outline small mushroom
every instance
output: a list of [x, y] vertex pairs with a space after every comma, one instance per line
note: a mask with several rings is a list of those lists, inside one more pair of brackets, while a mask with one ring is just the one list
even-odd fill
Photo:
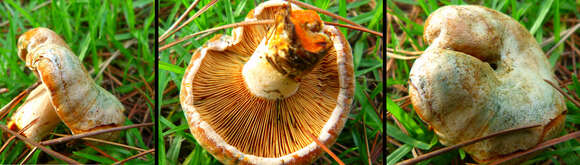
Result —
[[49, 93], [45, 86], [41, 84], [30, 92], [26, 100], [12, 115], [8, 124], [7, 124], [10, 129], [15, 130], [19, 130], [24, 128], [30, 124], [35, 120], [38, 120], [33, 124], [22, 133], [27, 137], [35, 141], [39, 141], [49, 134], [60, 122], [60, 121], [50, 101]]
[[246, 21], [255, 20], [274, 19], [276, 23], [272, 25], [260, 25], [234, 28], [232, 36], [218, 35], [194, 52], [181, 84], [180, 100], [192, 133], [199, 143], [217, 159], [226, 164], [284, 164], [291, 163], [302, 164], [311, 163], [319, 157], [323, 151], [307, 134], [311, 134], [327, 146], [332, 146], [343, 127], [349, 113], [354, 91], [354, 81], [351, 49], [347, 41], [337, 28], [324, 24], [316, 12], [301, 9], [293, 5], [291, 11], [286, 1], [268, 1], [261, 4], [247, 15]]
[[[46, 28], [35, 28], [24, 33], [18, 40], [18, 55], [43, 83], [37, 89], [46, 89], [51, 103], [58, 116], [72, 132], [74, 134], [78, 134], [123, 125], [125, 118], [123, 113], [124, 108], [117, 98], [94, 82], [78, 59], [62, 39], [54, 32]], [[114, 139], [117, 133], [109, 133], [96, 136], [105, 139]], [[46, 100], [39, 100], [46, 97], [42, 97], [37, 101], [41, 102]]]
[[528, 129], [482, 141], [462, 148], [481, 164], [498, 159], [503, 155], [530, 148], [541, 142], [554, 137], [560, 132], [565, 120], [566, 106], [562, 95], [544, 80], [556, 82], [548, 61], [541, 49], [530, 33], [514, 19], [499, 12], [484, 7], [467, 5], [465, 6], [448, 6], [438, 9], [429, 16], [425, 24], [424, 38], [430, 45], [421, 57], [416, 60], [411, 70], [409, 94], [414, 108], [419, 117], [433, 128], [443, 145], [453, 145], [476, 137], [480, 137], [506, 129], [541, 124], [542, 126]]

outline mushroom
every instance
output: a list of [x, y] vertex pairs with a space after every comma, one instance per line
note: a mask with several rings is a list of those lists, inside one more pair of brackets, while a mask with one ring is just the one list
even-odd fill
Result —
[[324, 24], [316, 12], [301, 9], [293, 4], [290, 9], [288, 2], [275, 0], [262, 3], [247, 15], [246, 21], [274, 19], [276, 24], [238, 27], [233, 30], [232, 36], [218, 35], [208, 41], [205, 45], [194, 52], [181, 84], [180, 101], [192, 133], [199, 144], [221, 162], [227, 164], [282, 164], [291, 163], [302, 164], [311, 163], [321, 155], [323, 151], [307, 134], [312, 134], [326, 146], [331, 146], [343, 128], [350, 110], [354, 88], [353, 66], [350, 45], [337, 28]]
[[[33, 96], [33, 100], [46, 104], [46, 99], [49, 99], [52, 106], [58, 116], [71, 131], [73, 134], [77, 134], [119, 126], [124, 124], [125, 117], [123, 113], [124, 108], [117, 98], [94, 82], [78, 59], [62, 39], [54, 32], [46, 28], [35, 28], [24, 33], [18, 40], [18, 54], [21, 59], [25, 61], [27, 67], [32, 70], [42, 83], [36, 90], [46, 89], [46, 94], [39, 92], [38, 98]], [[96, 136], [103, 139], [115, 139], [118, 133], [108, 133]], [[52, 108], [45, 108], [45, 111], [47, 111]], [[22, 113], [29, 113], [27, 112], [17, 112], [17, 114]], [[51, 114], [49, 112], [42, 112], [46, 114]], [[15, 120], [19, 123], [24, 121]], [[24, 120], [35, 120], [30, 118]], [[21, 108], [19, 111], [26, 110]], [[38, 119], [42, 121], [47, 119]], [[21, 127], [26, 125], [19, 125]]]
[[11, 117], [9, 123], [7, 124], [9, 129], [15, 130], [19, 130], [24, 128], [30, 124], [35, 120], [38, 120], [33, 124], [22, 133], [27, 137], [35, 141], [40, 141], [54, 129], [60, 122], [60, 121], [50, 101], [50, 97], [48, 92], [45, 86], [41, 84], [32, 90], [29, 94], [26, 100], [16, 111]]
[[415, 61], [412, 67], [409, 80], [410, 84], [409, 93], [413, 107], [420, 118], [432, 127], [443, 145], [453, 145], [477, 137], [483, 136], [506, 129], [538, 124], [542, 126], [495, 137], [462, 148], [478, 162], [484, 163], [498, 159], [503, 155], [530, 148], [541, 142], [554, 137], [562, 130], [565, 119], [566, 106], [562, 95], [544, 80], [555, 82], [554, 75], [542, 50], [529, 32], [515, 20], [499, 12], [480, 6], [464, 5], [466, 6], [448, 6], [440, 8], [431, 14], [425, 23], [424, 39], [430, 44], [422, 56]]

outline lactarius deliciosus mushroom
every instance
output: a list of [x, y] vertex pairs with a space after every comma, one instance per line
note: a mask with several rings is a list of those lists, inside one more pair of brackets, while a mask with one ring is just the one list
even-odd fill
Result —
[[425, 23], [424, 39], [430, 44], [422, 56], [415, 61], [410, 73], [410, 97], [414, 108], [419, 117], [433, 128], [442, 144], [451, 145], [506, 129], [541, 124], [541, 126], [495, 137], [462, 148], [480, 163], [498, 159], [503, 155], [530, 148], [541, 142], [554, 137], [560, 132], [565, 120], [566, 106], [562, 95], [544, 80], [556, 82], [547, 59], [539, 46], [530, 33], [515, 20], [499, 12], [481, 6], [447, 6], [439, 9], [431, 14]]
[[[24, 128], [30, 124], [29, 128], [26, 129], [23, 133], [25, 136], [35, 141], [40, 141], [54, 129], [60, 122], [60, 121], [50, 101], [50, 97], [48, 91], [44, 85], [40, 85], [33, 89], [29, 94], [26, 100], [17, 110], [11, 117], [9, 122], [8, 127], [14, 130], [19, 130]], [[38, 120], [34, 123], [31, 123], [35, 120]]]
[[[125, 118], [123, 113], [124, 108], [117, 98], [94, 82], [80, 61], [61, 38], [54, 32], [46, 28], [36, 28], [26, 32], [19, 38], [18, 45], [18, 55], [43, 83], [34, 90], [44, 90], [47, 92], [39, 91], [38, 96], [34, 95], [29, 96], [28, 100], [32, 99], [46, 105], [46, 100], [41, 99], [49, 99], [52, 108], [42, 107], [46, 109], [39, 113], [50, 114], [49, 109], [55, 110], [57, 115], [72, 132], [74, 134], [83, 133], [123, 125]], [[34, 113], [22, 112], [26, 109], [20, 108], [16, 114], [30, 114], [30, 116], [19, 116], [20, 118], [13, 118], [17, 124], [20, 129], [27, 125], [18, 120], [33, 121], [37, 116], [42, 118], [38, 121], [46, 120]], [[114, 139], [117, 133], [109, 133], [96, 136], [105, 139]], [[35, 124], [42, 124], [42, 122], [38, 122]], [[48, 118], [51, 115], [44, 115]]]
[[195, 51], [182, 81], [180, 96], [180, 100], [193, 135], [202, 146], [217, 159], [226, 164], [285, 164], [289, 163], [304, 164], [312, 162], [324, 152], [307, 134], [312, 134], [326, 146], [332, 146], [343, 127], [350, 109], [354, 88], [353, 66], [350, 47], [344, 36], [333, 26], [324, 25], [317, 13], [292, 6], [292, 11], [288, 10], [288, 3], [283, 1], [269, 1], [261, 4], [247, 15], [246, 21], [270, 19], [274, 19], [276, 23], [271, 25], [260, 25], [239, 27], [233, 30], [233, 36], [219, 35], [210, 40], [201, 48]]

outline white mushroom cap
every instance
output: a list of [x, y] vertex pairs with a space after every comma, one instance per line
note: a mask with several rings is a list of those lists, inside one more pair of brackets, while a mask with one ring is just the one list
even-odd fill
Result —
[[426, 21], [424, 37], [430, 45], [422, 56], [414, 62], [410, 75], [410, 86], [409, 91], [412, 103], [418, 115], [434, 129], [443, 145], [451, 145], [506, 129], [539, 124], [543, 126], [520, 131], [508, 135], [495, 137], [463, 148], [479, 162], [486, 162], [516, 151], [528, 149], [544, 140], [554, 137], [562, 128], [566, 109], [563, 96], [543, 79], [555, 82], [551, 68], [544, 54], [530, 33], [516, 21], [501, 13], [484, 7], [468, 6], [449, 6], [443, 7], [432, 13]]

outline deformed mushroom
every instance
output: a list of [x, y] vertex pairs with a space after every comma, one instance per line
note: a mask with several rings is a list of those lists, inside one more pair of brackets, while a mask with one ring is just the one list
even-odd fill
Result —
[[429, 16], [425, 24], [424, 38], [430, 45], [421, 57], [416, 60], [411, 70], [409, 94], [414, 108], [419, 117], [433, 128], [443, 145], [453, 145], [477, 137], [483, 136], [506, 129], [539, 124], [543, 126], [527, 129], [506, 135], [494, 137], [462, 148], [477, 161], [483, 163], [498, 159], [503, 155], [530, 148], [541, 142], [554, 137], [560, 132], [565, 120], [566, 107], [562, 95], [544, 80], [555, 82], [554, 75], [542, 50], [529, 32], [521, 25], [510, 17], [496, 11], [484, 7], [468, 5], [464, 6], [448, 6], [438, 9]]
[[305, 164], [313, 161], [320, 156], [323, 151], [307, 134], [312, 134], [326, 146], [332, 145], [341, 131], [349, 113], [354, 89], [354, 79], [351, 49], [347, 41], [337, 28], [324, 24], [316, 12], [301, 9], [284, 1], [268, 1], [261, 4], [247, 15], [246, 21], [271, 19], [275, 19], [275, 24], [238, 27], [233, 30], [233, 36], [217, 35], [194, 53], [181, 83], [180, 100], [192, 133], [198, 142], [216, 158], [226, 164], [284, 164], [288, 163]]
[[[124, 124], [125, 117], [123, 113], [124, 108], [117, 98], [94, 82], [78, 59], [62, 39], [54, 32], [46, 28], [35, 28], [24, 33], [18, 40], [18, 55], [43, 83], [31, 93], [26, 102], [38, 102], [39, 104], [29, 104], [25, 103], [16, 113], [16, 117], [11, 118], [19, 129], [21, 129], [37, 117], [41, 121], [54, 120], [51, 110], [55, 111], [57, 115], [72, 132], [74, 134], [78, 134], [108, 128], [119, 126]], [[115, 139], [118, 133], [108, 133], [99, 135], [96, 137], [106, 139]], [[43, 129], [36, 134], [44, 134], [54, 122], [49, 122], [52, 124], [38, 127]], [[40, 104], [47, 104], [50, 103], [51, 107], [44, 107]], [[32, 137], [34, 133], [27, 134], [28, 130], [24, 134]], [[33, 127], [29, 129], [32, 132], [37, 131]], [[34, 135], [38, 139], [43, 137]], [[37, 122], [36, 124], [43, 124], [43, 122]], [[34, 110], [27, 108], [31, 106]], [[43, 110], [35, 108], [45, 108]]]

